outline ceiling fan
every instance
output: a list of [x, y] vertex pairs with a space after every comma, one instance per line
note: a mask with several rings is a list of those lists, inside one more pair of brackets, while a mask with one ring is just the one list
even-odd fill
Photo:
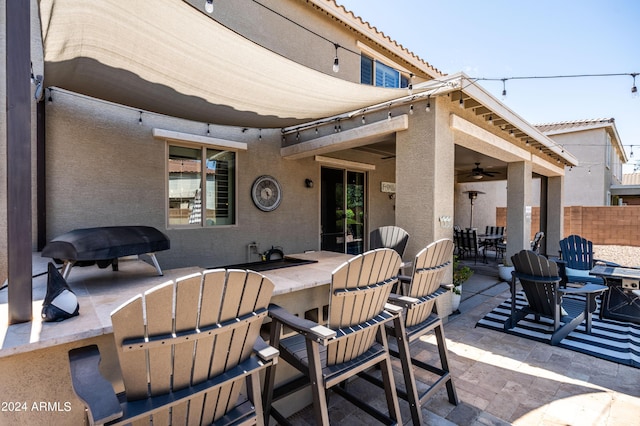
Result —
[[473, 169], [472, 169], [470, 177], [477, 180], [483, 179], [483, 177], [494, 177], [494, 175], [498, 172], [494, 172], [484, 171], [484, 169], [480, 167], [480, 163], [476, 161], [475, 165], [477, 166]]

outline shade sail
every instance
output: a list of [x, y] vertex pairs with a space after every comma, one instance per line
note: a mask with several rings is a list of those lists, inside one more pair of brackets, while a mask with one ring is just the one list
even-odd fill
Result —
[[174, 0], [137, 1], [125, 0], [39, 0], [44, 52], [45, 84], [139, 109], [202, 122], [262, 128], [289, 126], [362, 108], [406, 95], [406, 89], [386, 89], [349, 82], [308, 68], [266, 49], [232, 31], [184, 1]]

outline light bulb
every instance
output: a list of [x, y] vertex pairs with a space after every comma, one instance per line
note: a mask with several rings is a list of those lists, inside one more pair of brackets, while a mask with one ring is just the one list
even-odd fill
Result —
[[635, 83], [631, 90], [632, 96], [632, 98], [638, 98], [638, 90], [636, 86], [635, 87]]
[[333, 72], [337, 73], [338, 71], [339, 73], [339, 60], [337, 56], [334, 59], [333, 68]]
[[426, 112], [430, 112], [431, 108], [430, 99], [430, 95], [427, 96], [427, 101], [425, 109]]
[[205, 11], [210, 14], [213, 13], [214, 8], [213, 4], [213, 0], [206, 0], [205, 3]]
[[409, 114], [412, 115], [414, 114], [414, 106], [412, 105], [410, 105]]

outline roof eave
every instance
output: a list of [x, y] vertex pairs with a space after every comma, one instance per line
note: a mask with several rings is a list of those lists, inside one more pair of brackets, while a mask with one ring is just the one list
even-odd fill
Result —
[[554, 141], [540, 131], [535, 127], [496, 98], [489, 92], [479, 85], [474, 83], [476, 82], [464, 73], [462, 72], [449, 76], [452, 77], [459, 75], [462, 81], [461, 90], [466, 94], [501, 118], [527, 135], [527, 137], [543, 146], [565, 162], [567, 166], [577, 166], [579, 161], [576, 157], [564, 149]]
[[308, 0], [306, 1], [318, 9], [323, 11], [365, 37], [373, 41], [382, 47], [423, 72], [431, 78], [440, 78], [446, 75], [408, 49], [403, 46], [352, 12], [347, 10], [344, 6], [338, 5], [335, 0]]

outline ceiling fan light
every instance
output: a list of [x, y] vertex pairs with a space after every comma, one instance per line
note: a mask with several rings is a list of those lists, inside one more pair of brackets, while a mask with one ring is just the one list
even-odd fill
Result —
[[474, 174], [472, 179], [479, 180], [483, 179], [483, 175], [481, 174]]

